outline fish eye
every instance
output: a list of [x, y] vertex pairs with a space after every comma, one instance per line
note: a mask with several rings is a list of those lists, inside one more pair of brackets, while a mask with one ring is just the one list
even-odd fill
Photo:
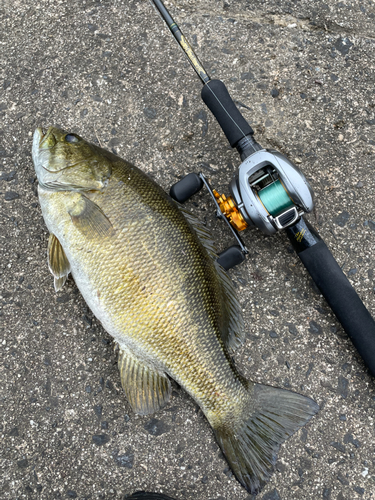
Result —
[[67, 134], [65, 137], [65, 141], [71, 143], [75, 143], [79, 141], [79, 139], [73, 134]]

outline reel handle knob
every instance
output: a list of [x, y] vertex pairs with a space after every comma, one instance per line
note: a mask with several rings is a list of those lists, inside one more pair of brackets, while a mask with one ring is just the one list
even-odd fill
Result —
[[240, 264], [245, 260], [245, 256], [239, 245], [234, 245], [222, 251], [218, 256], [217, 261], [226, 271]]
[[182, 204], [195, 194], [202, 189], [203, 185], [202, 179], [195, 173], [189, 173], [179, 181], [171, 186], [170, 191], [170, 196], [176, 201]]

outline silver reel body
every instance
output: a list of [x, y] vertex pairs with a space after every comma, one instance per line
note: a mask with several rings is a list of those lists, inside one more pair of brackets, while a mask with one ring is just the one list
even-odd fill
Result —
[[[261, 149], [245, 159], [239, 168], [238, 176], [233, 179], [230, 185], [231, 193], [239, 211], [250, 226], [256, 226], [264, 233], [270, 235], [295, 223], [303, 214], [312, 211], [314, 204], [312, 190], [307, 180], [301, 171], [283, 155], [277, 151]], [[279, 200], [272, 200], [272, 205], [265, 202], [266, 188], [269, 194], [275, 192], [272, 196], [278, 196]]]

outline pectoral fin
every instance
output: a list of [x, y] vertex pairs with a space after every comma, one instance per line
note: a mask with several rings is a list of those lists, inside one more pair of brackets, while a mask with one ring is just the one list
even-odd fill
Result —
[[68, 212], [75, 227], [86, 237], [92, 239], [99, 237], [101, 238], [111, 236], [113, 233], [113, 227], [110, 221], [97, 204], [86, 197], [82, 195], [72, 208]]
[[156, 412], [168, 402], [171, 394], [171, 384], [167, 376], [154, 370], [138, 359], [127, 349], [120, 347], [118, 362], [121, 378], [121, 382], [127, 398], [134, 412], [143, 415], [151, 414]]
[[70, 264], [60, 243], [54, 234], [50, 234], [49, 237], [47, 255], [48, 253], [48, 265], [50, 271], [54, 277], [54, 283], [55, 291], [57, 292], [62, 289], [69, 274], [71, 269]]

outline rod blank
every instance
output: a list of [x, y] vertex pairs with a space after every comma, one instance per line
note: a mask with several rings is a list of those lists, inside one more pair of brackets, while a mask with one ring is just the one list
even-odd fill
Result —
[[201, 80], [203, 84], [205, 84], [210, 81], [210, 78], [202, 64], [199, 60], [191, 46], [185, 37], [182, 33], [178, 25], [173, 19], [161, 0], [150, 0], [159, 12], [161, 16], [168, 26], [173, 35], [187, 56], [191, 64]]

